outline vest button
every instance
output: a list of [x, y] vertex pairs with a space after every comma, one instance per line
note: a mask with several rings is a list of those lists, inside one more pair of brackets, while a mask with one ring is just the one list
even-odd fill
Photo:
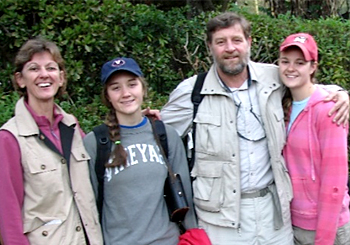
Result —
[[46, 167], [43, 163], [43, 165], [41, 165], [41, 169], [44, 170], [46, 169]]
[[65, 159], [63, 158], [62, 157], [61, 162], [62, 164], [66, 164], [67, 163]]
[[48, 231], [43, 231], [42, 234], [44, 236], [48, 236]]
[[77, 226], [76, 229], [77, 232], [81, 231], [81, 227], [79, 226]]
[[80, 155], [83, 157], [81, 158], [85, 158], [85, 154]]

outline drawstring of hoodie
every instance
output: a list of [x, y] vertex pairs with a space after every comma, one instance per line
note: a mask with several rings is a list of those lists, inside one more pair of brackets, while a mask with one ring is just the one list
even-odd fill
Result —
[[308, 140], [310, 156], [311, 172], [311, 177], [314, 182], [315, 180], [315, 169], [313, 156], [312, 145], [312, 126], [311, 128], [312, 122], [312, 108], [310, 105], [308, 108]]

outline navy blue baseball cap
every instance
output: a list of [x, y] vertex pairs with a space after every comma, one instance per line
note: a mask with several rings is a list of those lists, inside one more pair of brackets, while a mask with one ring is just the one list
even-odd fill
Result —
[[134, 59], [131, 58], [119, 57], [105, 63], [102, 67], [101, 76], [101, 81], [102, 85], [104, 85], [110, 76], [114, 73], [118, 71], [126, 71], [130, 72], [139, 77], [140, 77], [144, 76], [139, 66]]

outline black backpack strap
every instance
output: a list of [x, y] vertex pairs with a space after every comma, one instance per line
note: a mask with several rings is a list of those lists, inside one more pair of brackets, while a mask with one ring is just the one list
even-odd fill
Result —
[[207, 72], [203, 72], [205, 73], [199, 73], [196, 80], [191, 96], [191, 100], [194, 106], [193, 116], [193, 120], [194, 119], [197, 113], [199, 105], [201, 102], [204, 96], [200, 93], [202, 89]]
[[109, 138], [109, 133], [108, 128], [106, 124], [102, 124], [92, 129], [96, 138], [96, 144], [97, 148], [95, 166], [95, 170], [98, 182], [98, 188], [97, 203], [97, 207], [100, 215], [100, 222], [102, 218], [103, 195], [104, 191], [103, 186], [104, 188], [104, 183], [105, 165], [107, 162], [110, 154], [111, 148], [111, 142]]
[[167, 136], [164, 123], [163, 122], [159, 120], [156, 120], [154, 121], [156, 134], [157, 134], [166, 157], [168, 158], [169, 153], [168, 151], [168, 147]]
[[[196, 80], [191, 96], [191, 100], [193, 104], [193, 120], [195, 119], [198, 109], [199, 106], [204, 97], [205, 96], [200, 93], [201, 92], [207, 72], [203, 72], [205, 73], [199, 73]], [[193, 147], [191, 151], [191, 159], [189, 159], [189, 171], [191, 171], [194, 165], [195, 155], [195, 148], [196, 128], [196, 124], [194, 121], [192, 124], [192, 133]]]

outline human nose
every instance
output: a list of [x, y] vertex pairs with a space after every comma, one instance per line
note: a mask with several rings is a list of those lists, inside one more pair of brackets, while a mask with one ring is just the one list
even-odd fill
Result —
[[225, 48], [227, 52], [232, 52], [236, 49], [234, 43], [232, 41], [228, 41], [226, 44], [226, 47]]
[[127, 97], [130, 96], [130, 92], [127, 86], [122, 86], [121, 89], [121, 93], [123, 97]]
[[44, 68], [40, 68], [40, 71], [39, 76], [43, 78], [49, 77], [48, 76], [48, 71]]
[[291, 62], [290, 62], [286, 64], [285, 69], [288, 71], [293, 71], [295, 68], [293, 63]]

